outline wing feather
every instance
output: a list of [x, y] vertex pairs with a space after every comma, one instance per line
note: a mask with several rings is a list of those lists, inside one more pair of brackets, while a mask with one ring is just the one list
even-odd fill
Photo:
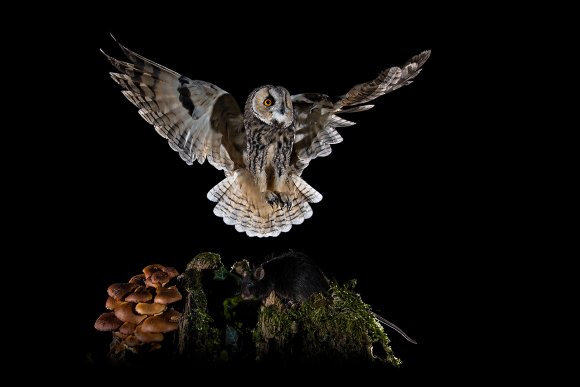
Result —
[[402, 68], [396, 67], [392, 67], [383, 71], [372, 81], [354, 86], [337, 104], [337, 107], [359, 105], [373, 100], [385, 94], [395, 90], [403, 86], [410, 84], [413, 79], [420, 73], [421, 67], [430, 56], [430, 51], [425, 51], [410, 59]]
[[118, 72], [111, 72], [111, 78], [123, 88], [122, 94], [139, 109], [139, 114], [163, 137], [167, 139], [170, 146], [188, 165], [196, 161], [202, 163], [207, 159], [212, 165], [229, 173], [243, 165], [243, 149], [239, 146], [245, 142], [242, 114], [238, 105], [230, 94], [210, 83], [185, 77], [134, 52], [120, 44], [120, 48], [131, 63], [116, 59], [102, 52]]
[[338, 116], [337, 114], [359, 112], [371, 109], [374, 105], [363, 105], [381, 96], [411, 83], [414, 78], [420, 73], [422, 65], [426, 62], [430, 55], [430, 51], [425, 51], [410, 59], [403, 67], [392, 67], [383, 71], [372, 81], [357, 85], [352, 88], [334, 104], [327, 95], [313, 93], [293, 95], [292, 100], [294, 108], [296, 124], [296, 137], [291, 161], [295, 174], [300, 175], [312, 159], [329, 155], [332, 151], [331, 145], [339, 143], [343, 140], [335, 128], [355, 125], [355, 123]]

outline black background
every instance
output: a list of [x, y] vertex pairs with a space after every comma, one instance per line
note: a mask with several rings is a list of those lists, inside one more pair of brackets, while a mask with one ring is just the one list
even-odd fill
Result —
[[[462, 254], [472, 226], [465, 220], [472, 210], [466, 199], [470, 167], [461, 161], [470, 141], [456, 130], [453, 115], [457, 116], [455, 87], [463, 80], [450, 77], [451, 54], [459, 48], [440, 36], [437, 19], [428, 23], [400, 15], [396, 25], [376, 10], [364, 8], [356, 11], [330, 15], [293, 14], [299, 21], [273, 21], [271, 15], [240, 14], [233, 23], [179, 9], [152, 11], [150, 19], [124, 14], [112, 14], [69, 31], [63, 43], [69, 43], [76, 58], [65, 66], [79, 76], [69, 79], [70, 105], [77, 114], [63, 126], [68, 149], [61, 162], [69, 173], [66, 220], [71, 229], [58, 241], [75, 260], [74, 271], [82, 275], [82, 303], [76, 307], [74, 358], [83, 365], [107, 352], [110, 335], [93, 330], [94, 320], [105, 310], [106, 288], [112, 283], [126, 281], [148, 264], [158, 263], [182, 269], [193, 256], [202, 251], [219, 252], [226, 267], [243, 258], [256, 263], [290, 249], [304, 251], [331, 277], [343, 282], [356, 277], [358, 293], [380, 314], [398, 325], [420, 344], [414, 346], [387, 328], [395, 353], [402, 358], [406, 371], [421, 371], [436, 361], [448, 338], [439, 328], [447, 322], [446, 311], [451, 284], [447, 271]], [[112, 32], [127, 47], [190, 78], [212, 82], [232, 94], [242, 106], [248, 94], [260, 84], [284, 85], [292, 93], [319, 92], [331, 95], [343, 94], [356, 84], [373, 79], [384, 68], [400, 65], [426, 48], [433, 53], [414, 83], [376, 100], [373, 110], [346, 116], [358, 125], [339, 130], [345, 141], [332, 147], [332, 155], [312, 161], [302, 177], [325, 197], [322, 202], [312, 205], [314, 216], [276, 238], [250, 238], [223, 223], [212, 211], [214, 204], [206, 199], [206, 193], [225, 176], [207, 164], [188, 166], [138, 114], [137, 109], [125, 99], [107, 73], [113, 69], [98, 48], [122, 60], [120, 51], [108, 34]], [[73, 31], [82, 31], [83, 47], [77, 46]]]

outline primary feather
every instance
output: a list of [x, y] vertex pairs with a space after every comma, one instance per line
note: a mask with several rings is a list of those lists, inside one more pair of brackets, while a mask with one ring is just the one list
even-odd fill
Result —
[[111, 72], [111, 78], [123, 88], [122, 94], [139, 109], [139, 113], [169, 144], [187, 164], [208, 162], [225, 173], [225, 179], [208, 192], [207, 198], [217, 203], [213, 212], [241, 232], [258, 237], [276, 236], [291, 229], [292, 225], [299, 224], [313, 215], [310, 204], [321, 201], [322, 195], [304, 181], [300, 176], [313, 158], [330, 155], [332, 146], [343, 140], [336, 128], [351, 126], [354, 122], [342, 118], [337, 114], [360, 112], [373, 108], [367, 102], [412, 82], [429, 56], [431, 51], [426, 51], [414, 57], [402, 67], [393, 67], [382, 72], [372, 81], [355, 86], [335, 103], [323, 94], [300, 94], [291, 96], [285, 88], [266, 85], [256, 89], [248, 99], [243, 114], [234, 98], [224, 90], [208, 82], [191, 79], [141, 56], [119, 44], [129, 62], [121, 61], [103, 53], [118, 72]]

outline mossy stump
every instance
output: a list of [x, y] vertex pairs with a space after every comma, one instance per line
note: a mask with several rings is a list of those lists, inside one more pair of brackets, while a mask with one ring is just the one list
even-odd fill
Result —
[[241, 278], [251, 268], [247, 260], [234, 263], [230, 272], [224, 267], [218, 254], [212, 253], [201, 253], [191, 260], [182, 274], [177, 277], [177, 286], [184, 298], [174, 305], [182, 314], [173, 342], [175, 346], [165, 345], [159, 350], [137, 354], [113, 354], [110, 358], [112, 364], [147, 365], [165, 361], [176, 362], [190, 365], [226, 364], [248, 366], [258, 363], [271, 365], [300, 364], [371, 364], [401, 366], [401, 361], [394, 354], [390, 346], [390, 341], [371, 309], [354, 290], [356, 284], [354, 280], [342, 285], [332, 282], [327, 294], [316, 294], [303, 303], [293, 303], [282, 300], [273, 292], [263, 301], [243, 301], [239, 294]]
[[380, 361], [398, 367], [402, 361], [395, 356], [389, 344], [390, 341], [383, 328], [373, 315], [369, 306], [363, 302], [360, 296], [352, 291], [357, 281], [352, 281], [343, 286], [332, 283], [328, 295], [317, 294], [302, 304], [285, 304], [272, 293], [260, 307], [257, 325], [254, 332], [254, 339], [256, 346], [256, 357], [258, 361], [317, 363], [333, 362], [366, 363]]
[[214, 253], [202, 253], [194, 257], [187, 266], [185, 272], [178, 277], [179, 287], [186, 293], [183, 315], [179, 324], [177, 352], [179, 357], [183, 359], [192, 359], [204, 362], [213, 362], [219, 357], [221, 342], [220, 330], [213, 326], [213, 320], [208, 311], [208, 303], [202, 281], [202, 272], [210, 270], [216, 271], [223, 267], [220, 256]]

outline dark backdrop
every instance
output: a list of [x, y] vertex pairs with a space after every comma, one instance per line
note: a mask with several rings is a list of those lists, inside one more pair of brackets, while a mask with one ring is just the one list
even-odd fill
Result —
[[[66, 86], [76, 93], [70, 102], [79, 117], [65, 124], [69, 145], [65, 163], [71, 179], [65, 196], [72, 211], [70, 233], [62, 241], [76, 260], [75, 271], [82, 273], [82, 305], [77, 308], [78, 317], [74, 354], [80, 362], [105, 352], [111, 335], [94, 331], [93, 322], [104, 309], [108, 284], [125, 281], [147, 264], [160, 263], [182, 269], [200, 251], [218, 252], [226, 266], [245, 257], [255, 263], [290, 249], [306, 252], [330, 277], [342, 282], [357, 277], [359, 293], [376, 311], [402, 328], [420, 344], [412, 345], [387, 328], [395, 353], [403, 359], [406, 370], [420, 370], [435, 361], [446, 339], [436, 327], [446, 320], [444, 310], [448, 285], [444, 272], [461, 253], [462, 238], [470, 232], [464, 220], [464, 180], [470, 169], [457, 160], [466, 147], [450, 124], [456, 96], [452, 91], [457, 79], [450, 79], [449, 53], [456, 49], [439, 38], [436, 27], [421, 26], [409, 17], [408, 28], [391, 26], [384, 16], [370, 9], [349, 15], [343, 14], [340, 20], [329, 17], [323, 22], [304, 14], [298, 23], [263, 21], [255, 17], [213, 27], [211, 18], [182, 18], [157, 28], [153, 20], [117, 16], [81, 26], [84, 44], [77, 47], [71, 30], [64, 42], [69, 43], [77, 58], [67, 66], [79, 75]], [[322, 202], [312, 205], [314, 216], [276, 238], [250, 238], [223, 223], [212, 211], [214, 204], [206, 199], [206, 193], [225, 176], [207, 164], [187, 166], [121, 94], [120, 89], [107, 75], [113, 69], [98, 48], [120, 59], [121, 55], [108, 32], [131, 49], [190, 78], [212, 82], [231, 93], [242, 106], [248, 94], [260, 84], [284, 85], [291, 93], [318, 92], [340, 96], [356, 84], [373, 79], [384, 68], [405, 63], [413, 55], [430, 48], [433, 54], [414, 83], [377, 100], [372, 110], [347, 116], [358, 124], [339, 130], [345, 141], [334, 146], [330, 156], [313, 160], [302, 176], [325, 197]]]

